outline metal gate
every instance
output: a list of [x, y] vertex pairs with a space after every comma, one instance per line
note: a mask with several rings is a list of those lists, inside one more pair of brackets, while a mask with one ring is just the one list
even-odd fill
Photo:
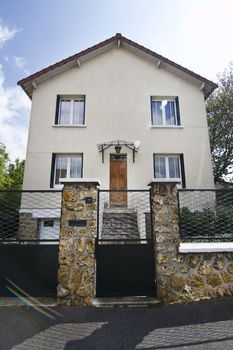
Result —
[[0, 191], [0, 296], [16, 296], [20, 298], [31, 296], [56, 296], [58, 263], [60, 225], [61, 205], [61, 191]]
[[[96, 297], [135, 296], [155, 296], [155, 282], [152, 226], [151, 205], [151, 196], [149, 190], [99, 190], [98, 195], [98, 220], [96, 244], [96, 266], [97, 270], [96, 293]], [[118, 205], [113, 205], [110, 199], [114, 193], [127, 192], [127, 206], [123, 203], [118, 203]]]

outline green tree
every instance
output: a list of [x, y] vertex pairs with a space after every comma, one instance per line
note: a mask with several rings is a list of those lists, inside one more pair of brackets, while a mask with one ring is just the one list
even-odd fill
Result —
[[6, 189], [22, 189], [23, 180], [24, 170], [25, 161], [24, 160], [20, 160], [17, 158], [14, 163], [10, 163], [8, 166], [7, 171], [7, 175], [8, 183], [6, 183]]
[[233, 61], [226, 70], [222, 74], [218, 76], [218, 88], [209, 98], [206, 103], [210, 138], [210, 144], [213, 163], [214, 177], [214, 182], [225, 183], [232, 183], [233, 165]]
[[9, 163], [9, 157], [7, 151], [6, 153], [6, 148], [1, 142], [0, 145], [0, 189], [3, 189], [5, 187], [5, 183], [7, 182], [6, 176], [7, 178], [7, 167]]
[[22, 188], [24, 169], [25, 160], [19, 160], [18, 158], [12, 163], [9, 158], [5, 145], [4, 145], [0, 143], [0, 190], [7, 189], [20, 189]]
[[23, 178], [24, 168], [24, 160], [20, 160], [17, 158], [14, 163], [10, 161], [6, 148], [3, 144], [0, 144], [0, 235], [0, 239], [11, 238], [17, 235], [18, 229], [19, 215], [19, 211], [21, 200], [21, 191], [1, 191], [2, 190], [18, 190], [22, 189]]

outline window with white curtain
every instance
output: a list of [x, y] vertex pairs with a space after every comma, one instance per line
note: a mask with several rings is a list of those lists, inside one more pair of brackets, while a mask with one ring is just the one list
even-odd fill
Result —
[[84, 96], [78, 96], [75, 98], [65, 98], [61, 97], [59, 101], [59, 107], [58, 114], [57, 123], [63, 125], [84, 125], [85, 120], [84, 116], [85, 106], [85, 100]]
[[177, 104], [178, 106], [178, 99], [173, 98], [167, 99], [169, 98], [162, 98], [152, 97], [151, 104], [151, 109], [152, 125], [159, 126], [176, 126], [180, 124], [179, 122], [178, 109]]
[[181, 185], [182, 181], [181, 166], [180, 155], [160, 155], [154, 154], [154, 177], [158, 179], [168, 180], [172, 180], [180, 183]]
[[59, 185], [59, 179], [65, 179], [80, 178], [82, 177], [82, 173], [83, 159], [82, 154], [75, 154], [73, 155], [56, 155], [55, 158], [54, 180], [54, 185]]

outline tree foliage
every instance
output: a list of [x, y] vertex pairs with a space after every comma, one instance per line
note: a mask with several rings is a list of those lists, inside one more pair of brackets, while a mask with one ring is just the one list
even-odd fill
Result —
[[2, 144], [0, 142], [0, 189], [3, 189], [7, 180], [6, 177], [6, 172], [7, 166], [9, 162], [9, 157], [6, 151], [6, 147]]
[[233, 61], [226, 70], [222, 74], [218, 76], [218, 89], [211, 95], [207, 101], [207, 111], [210, 139], [210, 144], [213, 163], [214, 175], [214, 181], [220, 183], [233, 182], [232, 173], [233, 175]]
[[9, 158], [8, 154], [4, 145], [0, 143], [0, 190], [3, 189], [21, 189], [22, 187], [23, 181], [24, 167], [25, 161], [23, 160], [19, 160], [18, 158], [12, 163]]
[[24, 168], [25, 162], [24, 160], [20, 160], [17, 158], [14, 163], [10, 163], [7, 170], [8, 178], [8, 183], [7, 188], [14, 189], [21, 189], [22, 187], [23, 182]]

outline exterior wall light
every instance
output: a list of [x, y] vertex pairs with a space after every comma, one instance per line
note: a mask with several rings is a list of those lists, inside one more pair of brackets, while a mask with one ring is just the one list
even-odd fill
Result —
[[121, 151], [121, 149], [122, 147], [118, 145], [116, 146], [115, 147], [116, 153], [118, 153], [118, 155]]

